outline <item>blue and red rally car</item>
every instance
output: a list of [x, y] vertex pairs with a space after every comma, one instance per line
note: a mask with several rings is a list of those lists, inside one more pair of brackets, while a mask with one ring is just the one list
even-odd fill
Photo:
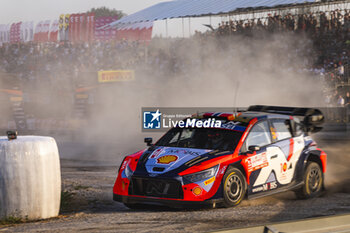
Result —
[[189, 120], [203, 121], [207, 119], [214, 119], [221, 122], [220, 127], [201, 128], [197, 127], [175, 127], [170, 130], [153, 145], [151, 138], [145, 138], [148, 148], [126, 157], [121, 164], [113, 190], [113, 199], [122, 203], [131, 208], [136, 208], [143, 204], [161, 204], [173, 207], [182, 207], [188, 205], [199, 205], [208, 204], [214, 207], [218, 205], [226, 207], [236, 206], [245, 198], [251, 198], [260, 197], [293, 189], [299, 198], [308, 198], [318, 196], [324, 188], [324, 174], [326, 170], [327, 154], [318, 148], [314, 140], [310, 137], [308, 133], [320, 131], [324, 117], [319, 109], [266, 106], [249, 106], [248, 111], [236, 113], [206, 113], [194, 116]]

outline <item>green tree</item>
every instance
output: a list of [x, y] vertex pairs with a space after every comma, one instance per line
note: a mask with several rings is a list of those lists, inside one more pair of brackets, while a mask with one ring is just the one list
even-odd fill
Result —
[[87, 13], [95, 13], [95, 17], [99, 17], [112, 16], [118, 16], [118, 19], [123, 18], [121, 17], [126, 16], [126, 14], [119, 10], [114, 9], [116, 8], [110, 9], [106, 7], [100, 7], [98, 8], [93, 8]]

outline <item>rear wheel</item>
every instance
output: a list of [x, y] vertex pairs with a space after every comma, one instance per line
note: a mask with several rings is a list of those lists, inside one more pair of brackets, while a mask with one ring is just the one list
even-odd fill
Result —
[[223, 179], [223, 191], [224, 201], [223, 203], [224, 207], [231, 207], [236, 206], [244, 199], [247, 188], [247, 185], [246, 180], [244, 176], [240, 170], [236, 168], [229, 168], [226, 172]]
[[296, 192], [297, 197], [301, 199], [305, 199], [319, 196], [321, 193], [323, 186], [323, 181], [324, 183], [323, 177], [323, 173], [318, 163], [310, 161], [307, 164], [305, 172], [303, 178], [304, 183], [302, 187], [298, 190]]

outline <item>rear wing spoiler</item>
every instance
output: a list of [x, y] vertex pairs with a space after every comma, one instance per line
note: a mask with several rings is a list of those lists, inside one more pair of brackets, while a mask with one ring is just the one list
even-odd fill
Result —
[[297, 116], [303, 117], [303, 121], [302, 122], [305, 127], [306, 132], [317, 132], [319, 131], [323, 128], [318, 126], [324, 123], [324, 119], [325, 119], [323, 114], [319, 109], [313, 108], [302, 108], [292, 107], [274, 106], [258, 105], [254, 105], [248, 107], [247, 111], [262, 112], [280, 114], [284, 115]]

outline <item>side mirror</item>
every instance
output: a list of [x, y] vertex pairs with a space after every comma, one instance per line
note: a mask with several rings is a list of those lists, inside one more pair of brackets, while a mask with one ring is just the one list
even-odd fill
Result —
[[146, 146], [151, 146], [152, 144], [153, 139], [149, 137], [145, 138], [144, 137], [144, 142], [148, 145]]
[[248, 150], [252, 152], [257, 151], [259, 151], [261, 149], [260, 146], [252, 145], [248, 147]]

